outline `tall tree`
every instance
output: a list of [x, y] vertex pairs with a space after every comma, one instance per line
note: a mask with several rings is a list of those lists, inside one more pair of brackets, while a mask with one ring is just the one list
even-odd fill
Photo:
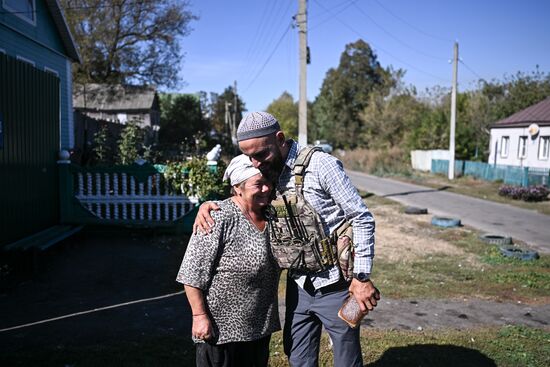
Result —
[[358, 145], [358, 137], [362, 127], [359, 115], [369, 103], [369, 94], [375, 90], [384, 89], [386, 95], [392, 86], [391, 72], [381, 67], [376, 55], [368, 44], [361, 39], [353, 43], [347, 45], [340, 58], [340, 62], [337, 68], [328, 71], [322, 85], [320, 93], [315, 102], [314, 108], [318, 133], [322, 138], [328, 138], [338, 147], [350, 148]]
[[[218, 133], [223, 135], [228, 133], [227, 127], [225, 121], [226, 107], [226, 102], [229, 104], [228, 109], [231, 117], [233, 117], [235, 96], [235, 92], [233, 87], [229, 86], [224, 91], [222, 94], [212, 93], [210, 95], [210, 117], [212, 126]], [[236, 118], [236, 123], [237, 127], [246, 109], [245, 105], [240, 96], [237, 95], [237, 102], [238, 104]]]
[[208, 126], [203, 118], [200, 100], [198, 96], [190, 94], [182, 94], [178, 95], [164, 94], [161, 97], [161, 104], [162, 110], [159, 134], [159, 144], [165, 147], [176, 147], [186, 140], [193, 141], [193, 137], [198, 133], [205, 135], [208, 131]]
[[285, 91], [279, 98], [275, 100], [268, 106], [266, 111], [270, 113], [277, 118], [281, 126], [282, 131], [284, 131], [287, 137], [296, 139], [298, 136], [298, 106], [291, 94]]
[[90, 82], [141, 84], [154, 84], [159, 86], [174, 87], [178, 85], [181, 77], [178, 72], [183, 55], [180, 45], [181, 39], [189, 34], [191, 30], [189, 23], [197, 18], [188, 9], [189, 1], [160, 0], [61, 0], [70, 29], [79, 47], [82, 59], [82, 65], [75, 65], [73, 72], [75, 82], [83, 83]]

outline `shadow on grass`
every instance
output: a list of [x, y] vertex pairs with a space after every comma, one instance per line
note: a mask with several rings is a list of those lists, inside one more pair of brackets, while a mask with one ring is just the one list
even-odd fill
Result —
[[482, 353], [473, 349], [451, 345], [419, 344], [402, 347], [393, 347], [384, 352], [380, 359], [372, 363], [365, 365], [365, 367], [416, 366], [430, 367], [431, 366], [436, 367], [443, 366], [447, 367], [460, 366], [493, 367], [497, 366], [494, 361]]

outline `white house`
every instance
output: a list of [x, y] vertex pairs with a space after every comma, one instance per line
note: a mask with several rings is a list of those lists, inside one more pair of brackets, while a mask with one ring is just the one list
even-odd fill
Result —
[[512, 115], [491, 125], [490, 155], [488, 160], [489, 164], [507, 165], [524, 167], [543, 168], [550, 169], [550, 96], [544, 100]]

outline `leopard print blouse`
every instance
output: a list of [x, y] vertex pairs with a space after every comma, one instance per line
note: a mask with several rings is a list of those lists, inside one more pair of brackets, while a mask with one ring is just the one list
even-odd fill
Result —
[[268, 230], [259, 231], [255, 225], [248, 221], [242, 212], [231, 200], [231, 198], [218, 203], [222, 210], [210, 212], [216, 224], [209, 235], [196, 234], [191, 237], [176, 280], [181, 283], [202, 289], [215, 333], [214, 342], [220, 344], [255, 340], [266, 336], [280, 329], [280, 324], [277, 303], [278, 282], [280, 271], [270, 251]]

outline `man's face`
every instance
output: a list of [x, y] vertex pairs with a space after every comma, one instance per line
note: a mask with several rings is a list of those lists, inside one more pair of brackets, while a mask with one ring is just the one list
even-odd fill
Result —
[[277, 138], [275, 134], [272, 135], [250, 139], [239, 142], [239, 146], [242, 152], [249, 157], [253, 165], [261, 171], [263, 175], [272, 181], [276, 183], [284, 167], [285, 160], [283, 156], [281, 148], [284, 141], [284, 135], [281, 140]]

